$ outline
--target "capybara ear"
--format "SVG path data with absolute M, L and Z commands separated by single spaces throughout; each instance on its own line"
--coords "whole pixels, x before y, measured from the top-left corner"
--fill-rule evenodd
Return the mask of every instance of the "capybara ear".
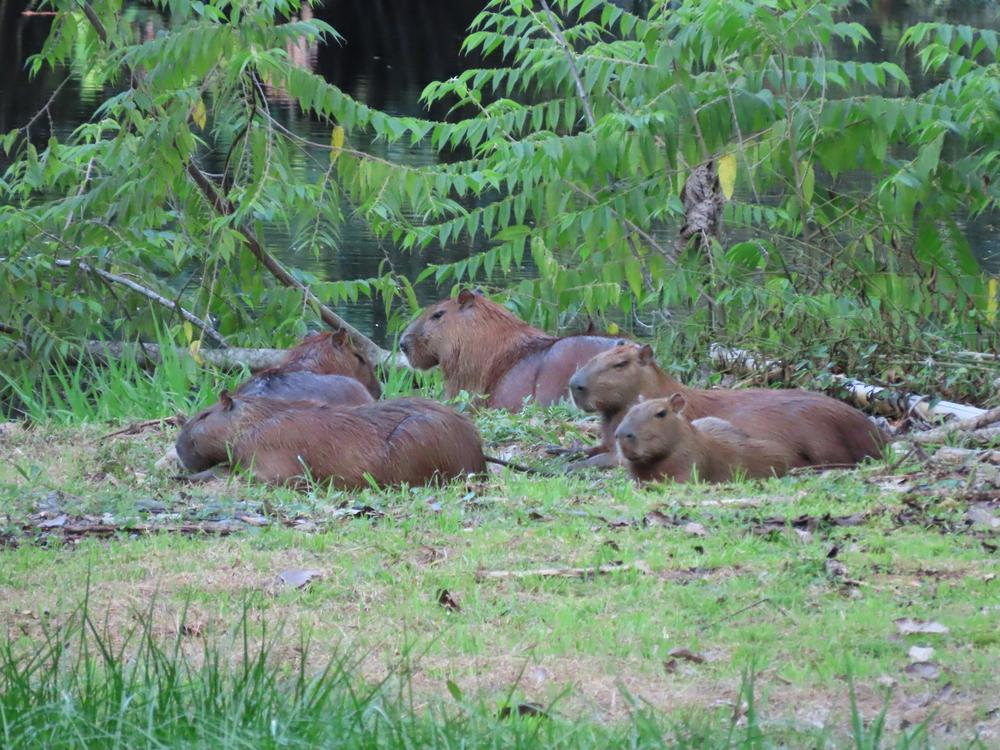
M 676 413 L 681 414 L 686 405 L 686 400 L 682 394 L 678 392 L 676 392 L 669 397 L 669 403 L 671 407 Z
M 220 400 L 225 410 L 230 410 L 233 408 L 234 404 L 233 400 L 228 390 L 223 390 L 220 394 Z
M 330 341 L 332 346 L 340 347 L 348 345 L 349 341 L 350 341 L 346 329 L 341 328 L 332 333 Z
M 464 307 L 475 302 L 476 298 L 476 294 L 468 289 L 462 289 L 458 295 L 457 300 L 460 306 Z
M 639 350 L 639 363 L 644 365 L 650 363 L 653 359 L 653 351 L 650 345 L 642 345 Z

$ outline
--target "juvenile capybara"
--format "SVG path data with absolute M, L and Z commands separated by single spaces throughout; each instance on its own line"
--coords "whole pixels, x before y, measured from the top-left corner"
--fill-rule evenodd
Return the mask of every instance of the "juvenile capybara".
M 381 395 L 381 387 L 373 365 L 364 354 L 354 345 L 345 329 L 332 332 L 313 333 L 307 336 L 296 346 L 288 351 L 280 363 L 272 369 L 283 372 L 310 372 L 322 375 L 340 375 L 354 378 L 363 384 L 373 398 L 378 399 Z
M 318 401 L 290 401 L 274 399 L 232 397 L 224 391 L 218 403 L 195 416 L 182 429 L 176 441 L 177 453 L 185 467 L 197 472 L 226 461 L 250 470 L 257 480 L 279 484 L 300 484 L 308 480 L 328 481 L 338 488 L 355 489 L 368 486 L 367 474 L 379 485 L 422 484 L 436 478 L 447 479 L 486 469 L 480 436 L 470 420 L 450 408 L 426 399 L 398 399 L 341 409 Z
M 600 413 L 602 420 L 602 444 L 592 452 L 614 451 L 614 434 L 625 414 L 642 396 L 647 399 L 660 398 L 679 392 L 686 402 L 685 415 L 691 420 L 712 416 L 725 419 L 754 438 L 776 441 L 789 449 L 794 457 L 788 467 L 812 465 L 853 465 L 867 457 L 879 455 L 884 444 L 884 434 L 858 410 L 824 395 L 803 390 L 747 389 L 716 389 L 708 390 L 687 388 L 660 369 L 649 346 L 629 344 L 613 348 L 596 356 L 575 374 L 570 382 L 573 399 L 585 411 Z
M 684 416 L 685 400 L 679 392 L 670 397 L 642 401 L 630 409 L 616 431 L 618 447 L 633 477 L 639 481 L 651 481 L 667 477 L 679 482 L 689 481 L 695 476 L 704 481 L 713 482 L 729 481 L 737 473 L 752 479 L 784 475 L 794 460 L 791 450 L 776 441 L 755 439 L 726 420 L 715 417 L 706 417 L 690 421 Z
M 274 368 L 259 372 L 239 386 L 234 394 L 245 398 L 261 397 L 290 400 L 315 400 L 345 407 L 370 403 L 375 400 L 363 384 L 353 377 L 341 375 L 321 375 L 305 371 L 295 371 L 287 372 Z
M 617 338 L 587 335 L 570 336 L 561 338 L 549 335 L 519 319 L 504 307 L 475 292 L 463 289 L 456 298 L 444 300 L 428 307 L 405 331 L 401 340 L 401 348 L 414 368 L 427 369 L 440 365 L 444 376 L 446 397 L 453 397 L 463 390 L 484 398 L 486 406 L 518 411 L 529 396 L 543 406 L 567 397 L 569 380 L 576 370 L 596 354 L 624 342 Z

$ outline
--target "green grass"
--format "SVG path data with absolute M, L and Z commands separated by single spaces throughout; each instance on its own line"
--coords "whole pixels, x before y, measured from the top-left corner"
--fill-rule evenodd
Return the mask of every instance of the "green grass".
M 124 362 L 105 370 L 80 364 L 55 368 L 42 382 L 8 372 L 6 393 L 30 418 L 0 427 L 0 725 L 3 747 L 613 747 L 991 747 L 999 738 L 1000 650 L 996 533 L 966 524 L 964 489 L 989 477 L 928 473 L 915 464 L 720 486 L 637 487 L 622 473 L 536 477 L 508 471 L 446 486 L 345 493 L 318 487 L 303 493 L 252 485 L 239 476 L 195 487 L 175 482 L 176 467 L 156 464 L 173 440 L 173 430 L 152 426 L 138 434 L 104 437 L 130 421 L 194 410 L 240 379 L 240 373 L 205 373 L 192 363 L 174 358 L 150 374 Z M 475 415 L 489 453 L 557 470 L 544 445 L 594 439 L 596 425 L 569 406 Z M 618 564 L 629 569 L 581 578 L 484 579 L 479 573 Z M 910 646 L 932 646 L 940 674 L 928 680 L 905 672 Z M 390 397 L 418 388 L 439 394 L 438 376 L 396 372 L 385 390 Z M 900 636 L 893 621 L 906 616 L 948 625 L 945 634 Z M 319 571 L 321 576 L 301 591 L 277 584 L 280 572 L 298 567 Z M 531 702 L 547 707 L 548 718 L 498 719 L 502 706 Z M 938 492 L 917 505 L 905 503 L 908 490 Z M 442 589 L 460 606 L 457 612 L 438 603 Z M 686 648 L 704 662 L 670 655 Z M 833 549 L 847 573 L 830 568 Z M 76 533 L 98 525 L 111 535 Z
M 55 727 L 45 742 L 96 746 L 278 746 L 268 727 L 276 715 L 286 747 L 320 745 L 350 723 L 344 746 L 363 746 L 740 747 L 990 747 L 1000 730 L 996 712 L 1000 647 L 996 557 L 988 533 L 962 526 L 966 504 L 947 495 L 970 480 L 923 475 L 912 465 L 893 472 L 904 487 L 939 482 L 945 496 L 914 514 L 879 464 L 863 470 L 732 485 L 638 488 L 621 473 L 541 478 L 506 472 L 443 487 L 341 493 L 321 488 L 305 493 L 251 485 L 238 477 L 194 487 L 175 483 L 172 469 L 154 466 L 174 435 L 157 429 L 101 441 L 113 423 L 8 429 L 0 442 L 0 609 L 9 656 L 2 689 L 7 726 Z M 511 417 L 493 413 L 477 417 L 490 451 L 541 465 L 543 444 L 592 436 L 594 426 L 565 406 Z M 71 661 L 39 669 L 19 683 L 25 658 L 64 632 L 71 653 L 88 580 L 87 612 L 113 659 L 92 644 L 93 676 Z M 43 513 L 76 524 L 163 527 L 208 523 L 234 533 L 225 536 L 166 533 L 79 537 L 39 526 Z M 481 580 L 477 572 L 608 564 L 618 560 L 632 569 L 594 577 Z M 266 649 L 266 690 L 241 683 L 244 633 L 253 647 Z M 554 705 L 552 720 L 497 721 L 498 708 L 510 701 Z M 904 672 L 912 645 L 933 646 L 941 675 L 928 681 Z M 295 685 L 300 669 L 312 680 L 332 661 L 327 702 L 315 708 Z M 177 701 L 163 697 L 153 642 L 178 665 Z M 892 621 L 902 617 L 934 620 L 949 626 L 946 634 L 900 636 Z M 277 585 L 278 574 L 293 567 L 319 570 L 322 576 L 301 591 Z M 130 686 L 124 674 L 146 663 L 155 675 Z M 835 546 L 847 576 L 829 571 L 826 557 Z M 344 515 L 344 506 L 370 506 L 385 515 Z M 701 664 L 668 655 L 680 647 L 706 658 Z M 858 525 L 842 526 L 824 518 L 865 514 Z M 441 588 L 459 602 L 458 612 L 437 603 Z M 791 526 L 802 515 L 814 520 L 805 536 Z M 702 524 L 704 536 L 685 531 L 686 522 Z M 242 690 L 259 697 L 252 711 Z M 196 702 L 211 688 L 215 702 Z M 753 670 L 753 701 L 746 693 Z

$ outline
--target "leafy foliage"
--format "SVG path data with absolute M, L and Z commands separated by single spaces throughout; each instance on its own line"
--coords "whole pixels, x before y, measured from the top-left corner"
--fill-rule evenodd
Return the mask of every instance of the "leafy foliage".
M 896 62 L 843 59 L 869 39 L 863 26 L 844 20 L 849 0 L 698 0 L 652 2 L 641 16 L 602 0 L 492 0 L 474 21 L 462 49 L 489 62 L 425 88 L 423 100 L 452 106 L 447 121 L 389 115 L 356 100 L 319 76 L 295 66 L 285 49 L 291 40 L 337 41 L 330 25 L 301 15 L 300 0 L 169 2 L 170 30 L 150 40 L 138 40 L 115 0 L 86 5 L 54 0 L 57 14 L 49 40 L 31 67 L 65 65 L 84 48 L 84 76 L 107 80 L 119 91 L 68 139 L 37 148 L 13 130 L 0 144 L 17 158 L 0 183 L 0 241 L 8 256 L 0 266 L 0 319 L 43 354 L 81 336 L 150 336 L 160 309 L 79 266 L 136 273 L 144 284 L 211 321 L 229 342 L 288 342 L 313 314 L 300 289 L 278 286 L 261 269 L 260 228 L 283 226 L 296 250 L 313 253 L 335 244 L 347 209 L 382 235 L 414 253 L 461 237 L 484 249 L 454 263 L 430 266 L 415 280 L 396 275 L 322 282 L 295 268 L 288 275 L 330 305 L 368 295 L 416 306 L 412 284 L 431 279 L 443 285 L 486 280 L 502 286 L 507 273 L 533 265 L 538 274 L 510 288 L 511 304 L 523 315 L 550 327 L 576 311 L 636 321 L 668 318 L 670 334 L 700 346 L 709 337 L 784 353 L 823 355 L 856 366 L 868 346 L 905 351 L 996 346 L 996 287 L 980 270 L 964 233 L 963 218 L 996 209 L 1000 142 L 996 31 L 937 23 L 921 23 L 904 31 L 900 46 L 916 53 L 933 86 L 916 92 Z M 703 249 L 676 240 L 684 215 L 681 191 L 693 168 L 709 161 L 720 166 L 726 201 L 723 236 Z M 266 88 L 282 91 L 306 113 L 331 125 L 329 144 L 307 144 L 270 116 Z M 434 166 L 405 166 L 354 147 L 369 136 L 405 148 L 426 139 L 447 158 Z M 186 345 L 204 335 L 170 314 L 170 333 Z M 315 179 L 294 167 L 307 145 Z M 316 163 L 316 147 L 330 157 Z

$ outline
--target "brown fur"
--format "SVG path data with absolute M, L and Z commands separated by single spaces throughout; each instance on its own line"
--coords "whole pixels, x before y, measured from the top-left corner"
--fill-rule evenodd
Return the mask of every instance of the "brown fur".
M 789 449 L 776 441 L 755 439 L 726 420 L 715 417 L 707 417 L 690 421 L 683 414 L 686 405 L 683 396 L 676 392 L 670 398 L 650 399 L 637 404 L 629 410 L 615 433 L 619 449 L 633 476 L 639 481 L 652 481 L 667 477 L 679 482 L 690 481 L 695 475 L 701 480 L 711 482 L 729 481 L 736 473 L 752 478 L 784 475 L 796 458 Z
M 650 346 L 623 345 L 597 355 L 571 379 L 570 386 L 575 401 L 583 410 L 600 413 L 602 417 L 602 444 L 591 454 L 614 449 L 614 432 L 629 409 L 642 397 L 649 399 L 680 393 L 687 403 L 685 414 L 691 420 L 712 416 L 723 418 L 755 438 L 774 440 L 794 451 L 796 458 L 792 465 L 852 465 L 867 457 L 879 455 L 884 444 L 884 434 L 858 410 L 824 395 L 801 390 L 747 389 L 721 389 L 705 390 L 688 388 L 666 374 L 655 363 Z
M 339 406 L 349 406 L 371 403 L 374 399 L 365 386 L 353 377 L 338 375 L 322 375 L 311 372 L 297 371 L 286 372 L 275 367 L 257 373 L 238 387 L 235 395 L 245 398 L 258 397 L 291 400 L 315 400 Z
M 396 399 L 343 409 L 311 400 L 293 401 L 262 398 L 232 398 L 224 393 L 219 402 L 186 424 L 177 439 L 177 451 L 185 466 L 197 471 L 228 460 L 251 471 L 257 480 L 280 484 L 300 484 L 306 479 L 328 481 L 340 488 L 355 489 L 367 486 L 367 474 L 379 485 L 422 484 L 436 478 L 446 479 L 486 470 L 481 441 L 474 425 L 464 416 L 440 404 L 422 399 Z
M 344 329 L 333 332 L 315 333 L 307 336 L 296 346 L 288 351 L 275 370 L 282 372 L 304 371 L 324 375 L 340 375 L 354 378 L 363 384 L 375 400 L 381 396 L 381 388 L 373 365 L 367 358 L 353 343 Z
M 401 340 L 401 347 L 412 365 L 421 370 L 440 365 L 444 376 L 446 397 L 453 397 L 463 390 L 484 397 L 488 406 L 516 411 L 521 409 L 527 396 L 544 405 L 554 403 L 567 395 L 568 381 L 575 371 L 597 353 L 612 347 L 621 340 L 607 337 L 585 335 L 560 338 L 549 335 L 519 319 L 505 308 L 474 292 L 463 290 L 456 298 L 445 300 L 430 306 L 407 328 Z

